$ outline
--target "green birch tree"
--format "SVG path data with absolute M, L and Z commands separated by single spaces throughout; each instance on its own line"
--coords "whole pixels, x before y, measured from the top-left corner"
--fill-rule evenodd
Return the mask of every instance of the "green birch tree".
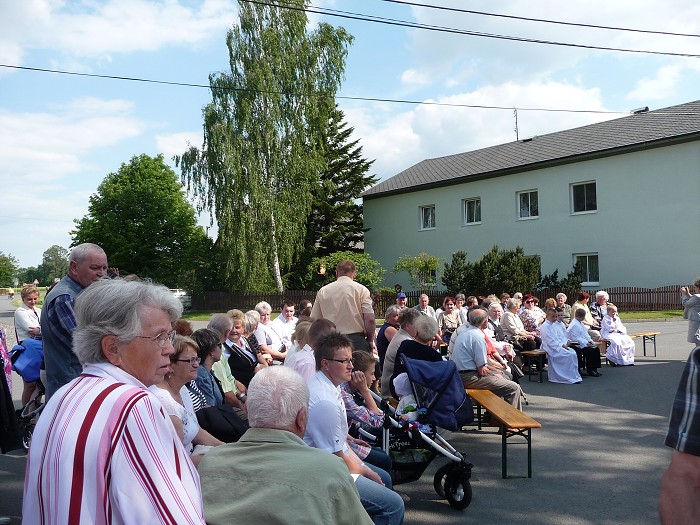
M 203 108 L 204 141 L 201 149 L 191 147 L 175 161 L 181 167 L 183 181 L 197 199 L 199 209 L 209 211 L 218 224 L 220 245 L 225 253 L 224 262 L 228 286 L 240 289 L 259 289 L 272 283 L 280 291 L 284 290 L 280 269 L 290 266 L 303 244 L 306 222 L 311 210 L 313 190 L 325 165 L 323 154 L 322 133 L 328 122 L 344 72 L 347 49 L 353 38 L 344 30 L 322 23 L 313 31 L 307 31 L 306 0 L 291 0 L 286 2 L 292 9 L 240 1 L 239 22 L 228 32 L 227 41 L 231 72 L 210 74 L 212 102 Z

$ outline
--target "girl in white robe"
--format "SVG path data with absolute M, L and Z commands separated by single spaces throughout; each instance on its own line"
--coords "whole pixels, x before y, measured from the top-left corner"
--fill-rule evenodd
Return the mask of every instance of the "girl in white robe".
M 612 304 L 608 302 L 607 309 L 607 314 L 603 318 L 600 332 L 602 338 L 607 339 L 610 343 L 606 355 L 609 362 L 615 366 L 634 365 L 635 349 L 635 342 L 627 335 L 627 331 L 617 314 L 617 308 Z

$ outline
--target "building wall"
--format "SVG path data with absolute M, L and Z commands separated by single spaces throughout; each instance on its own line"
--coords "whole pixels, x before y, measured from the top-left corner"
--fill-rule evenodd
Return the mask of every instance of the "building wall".
M 470 262 L 478 259 L 495 244 L 505 250 L 521 245 L 527 254 L 540 254 L 542 263 L 542 272 L 547 275 L 558 268 L 561 277 L 573 268 L 575 253 L 598 253 L 600 269 L 599 288 L 614 286 L 634 286 L 651 287 L 690 282 L 700 274 L 700 142 L 693 142 L 483 180 L 364 201 L 365 241 L 365 250 L 387 270 L 385 285 L 410 286 L 406 272 L 394 274 L 390 271 L 398 257 L 423 251 L 449 261 L 456 250 L 466 250 Z M 571 184 L 595 180 L 597 192 L 597 212 L 584 214 L 571 214 Z M 526 220 L 517 219 L 517 193 L 524 190 L 538 190 L 539 217 Z M 462 199 L 481 197 L 481 224 L 463 225 Z M 419 207 L 435 204 L 436 229 L 421 231 Z M 437 287 L 442 287 L 439 274 Z

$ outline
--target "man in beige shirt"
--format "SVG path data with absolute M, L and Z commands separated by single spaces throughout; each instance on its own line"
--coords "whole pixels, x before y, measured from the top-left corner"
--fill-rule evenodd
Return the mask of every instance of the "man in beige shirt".
M 312 319 L 323 318 L 331 320 L 336 326 L 337 331 L 345 335 L 350 339 L 355 350 L 361 350 L 370 351 L 376 354 L 375 334 L 376 322 L 369 289 L 359 283 L 355 282 L 356 274 L 355 264 L 349 260 L 343 260 L 336 266 L 336 281 L 321 288 L 318 293 L 314 302 L 311 314 Z

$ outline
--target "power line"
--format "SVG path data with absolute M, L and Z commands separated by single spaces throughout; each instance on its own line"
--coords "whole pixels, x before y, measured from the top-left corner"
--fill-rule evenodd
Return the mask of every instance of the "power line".
M 586 110 L 543 108 L 487 105 L 477 105 L 398 99 L 336 95 L 335 98 L 346 100 L 391 103 L 415 105 L 423 105 L 479 109 L 494 109 L 511 111 L 515 109 L 520 111 L 545 112 L 578 113 L 611 114 L 622 114 L 627 112 L 599 110 Z M 156 84 L 172 86 L 212 89 L 212 85 L 160 80 L 135 77 L 110 75 L 76 72 L 34 67 L 0 64 L 0 67 L 19 70 L 94 78 Z M 228 87 L 224 88 L 218 86 L 213 89 L 224 89 L 234 91 L 246 91 L 262 93 L 289 94 L 285 92 L 253 90 L 245 88 Z
M 403 0 L 377 0 L 389 3 L 400 4 L 425 8 L 485 16 L 544 23 L 569 26 L 629 32 L 673 36 L 700 38 L 699 34 L 682 33 L 640 29 L 628 28 L 590 24 L 560 21 L 545 19 L 533 18 L 471 10 L 411 2 Z
M 700 58 L 699 54 L 668 52 L 599 46 L 546 40 L 465 30 L 450 27 L 416 23 L 402 20 L 326 8 L 299 7 L 280 3 L 272 3 L 259 0 L 240 0 L 245 2 L 264 6 L 282 8 L 291 10 L 362 21 L 371 22 L 400 27 L 428 30 L 438 32 L 522 42 L 595 50 L 680 57 L 689 58 Z

